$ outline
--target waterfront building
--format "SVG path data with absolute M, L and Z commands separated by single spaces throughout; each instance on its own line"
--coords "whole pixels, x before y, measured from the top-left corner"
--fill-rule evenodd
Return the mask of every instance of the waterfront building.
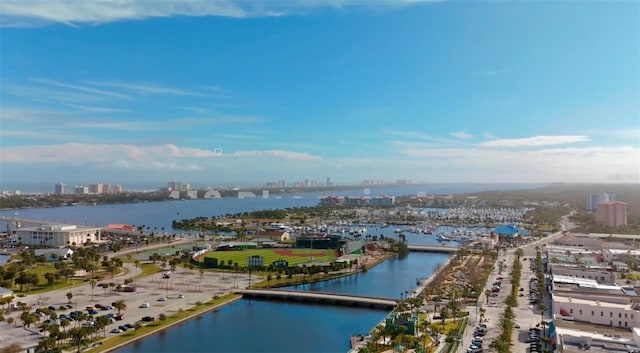
M 185 192 L 190 190 L 190 184 L 179 181 L 171 181 L 167 183 L 167 187 L 169 191 L 181 191 Z
M 514 224 L 508 224 L 506 225 L 502 225 L 497 227 L 492 231 L 500 236 L 511 237 L 526 236 L 530 234 L 527 230 L 519 228 Z
M 96 194 L 101 194 L 103 189 L 103 184 L 101 183 L 97 183 L 95 184 L 90 184 L 89 187 L 89 193 Z
M 122 186 L 119 184 L 115 184 L 117 185 L 114 185 L 113 189 L 113 193 L 121 193 L 122 191 Z
M 320 205 L 328 206 L 332 206 L 339 205 L 343 204 L 343 198 L 339 196 L 327 195 L 329 196 L 322 196 L 320 200 Z
M 616 201 L 617 199 L 616 194 L 609 194 L 605 192 L 601 192 L 588 195 L 587 200 L 586 209 L 591 212 L 597 211 L 599 203 L 602 203 Z
M 364 206 L 368 206 L 369 204 L 370 199 L 368 197 L 352 196 L 346 196 L 344 199 L 344 205 L 347 206 L 354 206 L 359 207 Z
M 26 245 L 32 245 L 58 247 L 73 245 L 81 245 L 91 241 L 93 243 L 101 241 L 101 227 L 94 227 L 74 225 L 43 225 L 45 226 L 19 228 L 15 230 L 16 241 Z
M 197 196 L 197 191 L 195 190 L 190 190 L 188 191 L 187 192 L 187 198 L 191 199 L 195 199 L 199 198 Z
M 210 198 L 220 198 L 222 197 L 219 191 L 215 190 L 207 190 L 204 195 L 203 198 L 207 199 Z
M 63 183 L 58 183 L 56 184 L 55 185 L 55 194 L 56 194 L 60 195 L 65 193 L 65 186 L 67 186 Z
M 370 199 L 369 204 L 372 206 L 383 206 L 381 207 L 389 206 L 393 206 L 395 203 L 395 196 L 385 196 L 381 195 Z
M 106 194 L 110 193 L 110 184 L 106 184 L 104 182 L 101 186 L 100 194 Z
M 599 204 L 597 209 L 596 218 L 597 222 L 603 223 L 605 225 L 610 227 L 627 226 L 627 203 L 616 201 L 611 202 L 604 202 Z
M 74 186 L 74 194 L 88 194 L 89 192 L 89 188 L 86 186 Z

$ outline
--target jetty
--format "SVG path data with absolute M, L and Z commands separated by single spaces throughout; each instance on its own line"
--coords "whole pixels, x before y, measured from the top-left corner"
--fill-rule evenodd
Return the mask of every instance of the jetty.
M 233 293 L 240 294 L 245 298 L 257 298 L 274 300 L 307 302 L 323 304 L 355 306 L 385 309 L 394 308 L 398 302 L 394 299 L 346 294 L 309 291 L 298 291 L 271 289 L 238 289 Z

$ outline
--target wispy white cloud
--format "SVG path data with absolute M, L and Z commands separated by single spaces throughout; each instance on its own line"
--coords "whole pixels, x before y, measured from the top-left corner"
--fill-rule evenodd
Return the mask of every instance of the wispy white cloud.
M 464 131 L 459 131 L 455 132 L 452 132 L 451 135 L 457 138 L 462 139 L 469 139 L 473 137 L 473 135 L 468 133 Z
M 143 146 L 127 144 L 101 144 L 79 143 L 63 143 L 65 144 L 12 146 L 0 149 L 0 162 L 9 163 L 31 164 L 36 163 L 58 163 L 81 164 L 108 163 L 142 163 L 148 166 L 156 164 L 170 163 L 175 160 L 195 161 L 216 158 L 258 157 L 279 158 L 290 160 L 316 160 L 321 158 L 304 152 L 299 152 L 284 150 L 250 150 L 224 151 L 220 149 L 206 149 L 187 147 L 181 147 L 171 144 Z
M 415 141 L 419 141 L 435 143 L 442 144 L 459 144 L 463 142 L 458 139 L 448 138 L 444 137 L 436 136 L 416 131 L 407 131 L 388 129 L 384 129 L 381 131 L 385 134 L 394 135 L 402 137 Z
M 282 150 L 251 150 L 249 151 L 236 151 L 231 153 L 225 156 L 238 157 L 276 157 L 288 159 L 293 160 L 317 160 L 321 159 L 321 157 L 313 155 L 303 152 L 297 152 Z
M 118 98 L 122 98 L 126 99 L 130 96 L 123 94 L 104 90 L 91 87 L 78 85 L 74 84 L 65 83 L 53 80 L 42 78 L 29 78 L 30 81 L 52 86 L 70 89 L 75 90 L 86 93 L 106 96 Z
M 167 95 L 190 96 L 196 96 L 200 97 L 205 96 L 205 94 L 184 89 L 159 85 L 144 84 L 121 82 L 111 82 L 89 81 L 84 81 L 87 83 L 95 86 L 113 88 L 134 92 L 141 95 Z
M 259 0 L 218 0 L 214 1 L 188 0 L 141 1 L 131 0 L 106 1 L 58 0 L 54 1 L 42 0 L 2 0 L 0 4 L 0 11 L 3 15 L 0 23 L 2 26 L 17 27 L 35 26 L 51 23 L 62 23 L 72 26 L 80 24 L 98 24 L 126 20 L 138 20 L 156 17 L 185 16 L 216 16 L 237 18 L 256 17 L 270 17 L 304 13 L 314 9 L 331 7 L 336 8 L 344 8 L 349 6 L 392 7 L 405 6 L 420 3 L 427 3 L 438 2 L 433 0 L 378 0 L 373 2 L 356 0 L 331 0 L 327 1 L 311 0 L 302 1 L 294 0 L 265 1 Z
M 525 138 L 513 139 L 499 139 L 480 143 L 480 146 L 487 147 L 520 147 L 543 146 L 555 145 L 573 143 L 590 141 L 589 136 L 571 135 L 558 135 L 556 136 L 537 136 Z
M 68 103 L 63 103 L 62 105 L 80 110 L 87 112 L 96 113 L 123 113 L 131 111 L 128 109 L 114 108 L 95 106 L 90 106 L 80 105 Z
M 78 104 L 76 103 L 92 104 L 103 101 L 110 98 L 106 96 L 97 94 L 83 92 L 76 90 L 62 90 L 50 86 L 32 85 L 6 83 L 8 84 L 3 84 L 3 94 L 5 94 L 17 97 L 27 98 L 33 101 L 41 103 L 50 104 L 53 102 Z

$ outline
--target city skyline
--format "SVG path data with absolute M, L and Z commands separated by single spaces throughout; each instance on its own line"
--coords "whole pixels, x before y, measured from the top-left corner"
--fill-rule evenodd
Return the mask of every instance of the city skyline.
M 0 2 L 2 17 L 0 115 L 0 190 L 27 183 L 66 183 L 68 192 L 74 184 L 64 180 L 103 180 L 110 183 L 163 185 L 168 180 L 185 180 L 194 185 L 256 185 L 279 180 L 295 181 L 314 180 L 356 184 L 365 179 L 463 183 L 640 182 L 640 30 L 640 4 L 634 2 L 544 3 L 409 1 L 253 2 L 249 1 L 201 2 L 170 0 L 154 3 L 127 0 L 116 3 L 99 2 L 82 5 L 74 1 L 6 1 Z

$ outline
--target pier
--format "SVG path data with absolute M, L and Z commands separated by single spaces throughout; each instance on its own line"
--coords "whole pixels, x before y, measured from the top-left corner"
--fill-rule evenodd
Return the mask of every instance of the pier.
M 432 245 L 408 245 L 408 251 L 423 252 L 446 253 L 454 253 L 458 252 L 461 248 L 457 247 L 448 246 Z
M 393 299 L 345 294 L 321 292 L 305 291 L 297 291 L 270 289 L 239 289 L 234 292 L 240 294 L 245 298 L 258 298 L 288 301 L 296 301 L 327 304 L 338 305 L 356 306 L 374 308 L 388 309 L 393 308 L 397 305 L 397 301 Z

